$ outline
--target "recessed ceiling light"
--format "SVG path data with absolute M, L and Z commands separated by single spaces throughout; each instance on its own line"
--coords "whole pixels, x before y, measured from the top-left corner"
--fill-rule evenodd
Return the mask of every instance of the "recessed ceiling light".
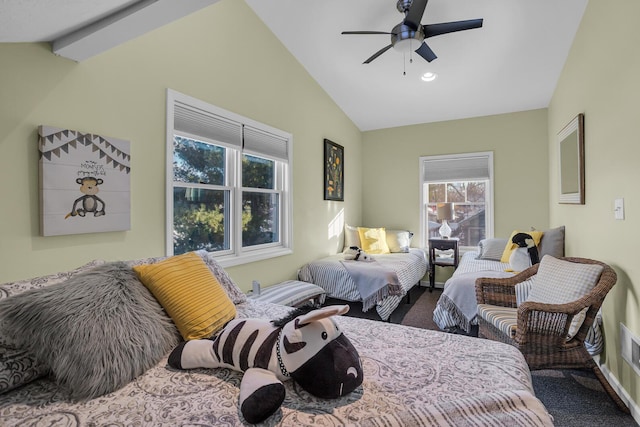
M 433 81 L 437 78 L 437 74 L 433 72 L 425 72 L 421 77 L 422 80 L 426 82 L 429 82 Z

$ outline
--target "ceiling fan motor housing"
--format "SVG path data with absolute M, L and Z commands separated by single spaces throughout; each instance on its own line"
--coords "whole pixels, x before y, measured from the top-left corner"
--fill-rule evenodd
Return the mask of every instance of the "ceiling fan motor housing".
M 400 23 L 394 27 L 391 33 L 391 42 L 394 48 L 399 51 L 406 52 L 413 51 L 417 49 L 425 39 L 425 36 L 422 25 L 416 31 L 403 23 Z

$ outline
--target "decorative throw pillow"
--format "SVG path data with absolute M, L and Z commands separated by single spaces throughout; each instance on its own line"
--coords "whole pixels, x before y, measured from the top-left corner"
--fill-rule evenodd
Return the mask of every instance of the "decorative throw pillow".
M 350 226 L 345 224 L 344 237 L 344 246 L 343 251 L 347 250 L 353 246 L 361 247 L 360 234 L 359 236 L 358 227 Z
M 556 304 L 562 304 L 575 301 L 582 297 L 593 289 L 600 277 L 603 267 L 597 264 L 583 264 L 557 259 L 547 254 L 541 261 L 536 278 L 535 284 L 529 293 L 527 301 Z M 576 334 L 584 319 L 584 315 L 575 315 L 572 321 L 569 332 L 568 340 Z
M 243 293 L 220 264 L 216 261 L 211 253 L 203 249 L 195 252 L 198 256 L 200 256 L 209 269 L 216 278 L 220 284 L 225 290 L 228 296 L 233 302 L 235 304 L 240 304 L 247 301 L 247 295 Z
M 233 281 L 221 265 L 217 262 L 212 254 L 203 249 L 193 252 L 201 257 L 211 272 L 222 286 L 231 300 L 236 304 L 240 304 L 247 301 L 247 297 Z M 133 267 L 148 264 L 154 264 L 169 258 L 168 256 L 163 256 L 159 257 L 152 257 L 134 260 L 124 261 L 127 265 Z
M 385 232 L 387 245 L 391 253 L 408 253 L 413 235 L 413 233 L 407 230 L 392 230 L 386 229 Z
M 49 367 L 59 385 L 67 389 L 70 397 L 77 400 L 90 399 L 119 389 L 159 362 L 180 341 L 176 328 L 153 296 L 140 282 L 130 267 L 121 262 L 105 264 L 71 278 L 65 282 L 39 289 L 33 289 L 0 301 L 0 327 L 14 348 L 22 349 L 34 357 L 38 364 Z
M 510 258 L 509 262 L 511 269 L 515 272 L 520 272 L 528 268 L 532 265 L 531 262 L 531 258 L 528 251 L 528 248 L 519 247 L 512 252 Z
M 503 238 L 491 238 L 489 239 L 484 239 L 479 242 L 479 254 L 477 259 L 500 261 L 506 245 L 508 241 Z
M 133 268 L 141 280 L 153 294 L 174 321 L 184 340 L 207 338 L 219 330 L 229 321 L 235 318 L 236 314 L 235 306 L 218 281 L 201 258 L 194 251 L 185 254 L 172 257 L 154 264 L 134 266 Z
M 390 253 L 390 251 L 386 241 L 386 235 L 385 228 L 370 228 L 358 227 L 361 244 L 361 248 L 366 252 L 372 254 L 383 254 Z
M 564 257 L 565 226 L 562 226 L 544 231 L 539 246 L 540 260 L 545 255 L 550 255 L 556 258 Z
M 104 260 L 96 259 L 73 270 L 53 274 L 39 277 L 0 284 L 0 299 L 15 295 L 30 289 L 41 288 L 63 282 L 76 275 L 91 269 L 106 262 Z
M 37 362 L 35 356 L 31 355 L 28 351 L 0 345 L 0 394 L 11 390 L 43 376 L 48 372 L 48 368 L 43 364 Z
M 48 372 L 49 368 L 42 363 L 38 363 L 33 355 L 24 350 L 16 348 L 9 343 L 9 338 L 2 331 L 6 329 L 0 326 L 0 394 L 25 384 L 43 376 Z M 94 260 L 73 270 L 35 278 L 0 284 L 0 300 L 19 294 L 31 289 L 37 289 L 63 282 L 74 276 L 104 263 L 104 260 Z
M 517 234 L 522 232 L 530 235 L 533 239 L 536 246 L 539 246 L 541 239 L 543 235 L 543 232 L 537 231 L 522 231 L 514 230 L 510 236 L 504 248 L 500 261 L 504 263 L 508 263 L 512 252 L 519 246 L 512 242 L 512 238 Z

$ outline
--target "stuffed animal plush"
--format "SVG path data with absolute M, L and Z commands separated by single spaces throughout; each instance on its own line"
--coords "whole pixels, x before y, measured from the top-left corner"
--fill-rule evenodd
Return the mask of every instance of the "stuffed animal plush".
M 373 261 L 372 257 L 363 250 L 357 246 L 351 246 L 344 252 L 344 256 L 346 260 L 362 261 Z
M 529 257 L 530 263 L 527 267 L 539 263 L 539 256 L 538 252 L 537 247 L 532 236 L 526 233 L 518 233 L 513 236 L 512 241 L 514 243 L 520 248 L 526 248 Z M 524 268 L 516 269 L 513 265 L 510 259 L 510 262 L 516 271 L 520 271 Z M 511 255 L 513 256 L 519 250 L 517 250 Z
M 248 318 L 231 320 L 215 338 L 183 342 L 170 354 L 168 362 L 171 367 L 182 369 L 222 367 L 244 372 L 241 382 L 239 403 L 242 416 L 250 423 L 257 423 L 264 420 L 277 411 L 285 397 L 285 388 L 282 382 L 290 378 L 297 382 L 307 392 L 321 398 L 335 398 L 348 394 L 360 386 L 363 380 L 363 373 L 358 353 L 346 336 L 341 332 L 332 317 L 348 312 L 349 305 L 314 308 L 310 306 L 293 311 L 289 316 L 275 321 Z

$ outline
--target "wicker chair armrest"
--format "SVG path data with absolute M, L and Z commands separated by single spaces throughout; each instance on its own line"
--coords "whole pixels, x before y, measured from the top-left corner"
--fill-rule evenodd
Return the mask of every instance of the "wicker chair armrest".
M 501 278 L 483 277 L 476 279 L 475 284 L 477 302 L 480 304 L 489 304 L 498 306 L 516 308 L 516 297 L 515 286 L 520 283 L 528 279 L 537 273 L 539 264 L 537 264 L 511 277 Z
M 540 348 L 561 348 L 565 343 L 568 332 L 573 315 L 566 312 L 566 307 L 560 307 L 565 304 L 560 305 L 529 302 L 524 302 L 518 308 L 518 316 L 515 340 L 521 346 L 525 348 L 539 347 Z

